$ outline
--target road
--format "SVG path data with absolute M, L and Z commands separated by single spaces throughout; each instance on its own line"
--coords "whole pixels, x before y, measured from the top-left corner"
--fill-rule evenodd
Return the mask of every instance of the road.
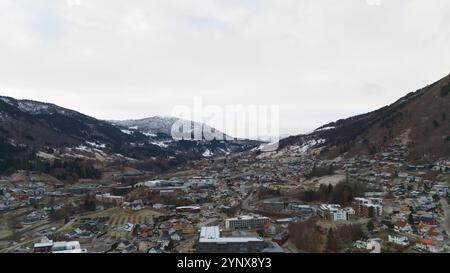
M 377 243 L 374 243 L 374 247 L 372 251 L 369 252 L 371 253 L 381 253 L 381 244 L 379 242 L 375 242 Z
M 253 191 L 242 201 L 241 206 L 241 208 L 244 210 L 250 211 L 254 209 L 255 208 L 250 208 L 249 203 L 250 199 L 251 201 L 255 193 L 255 191 Z

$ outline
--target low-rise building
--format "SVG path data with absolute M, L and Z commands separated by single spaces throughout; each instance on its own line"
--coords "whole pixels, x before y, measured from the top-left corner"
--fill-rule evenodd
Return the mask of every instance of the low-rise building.
M 395 244 L 402 246 L 408 246 L 409 244 L 409 240 L 406 236 L 398 235 L 388 235 L 388 241 Z
M 124 202 L 124 197 L 122 196 L 115 196 L 108 193 L 104 193 L 106 194 L 98 194 L 95 196 L 96 200 L 97 201 L 105 204 L 109 204 L 117 206 L 122 206 Z

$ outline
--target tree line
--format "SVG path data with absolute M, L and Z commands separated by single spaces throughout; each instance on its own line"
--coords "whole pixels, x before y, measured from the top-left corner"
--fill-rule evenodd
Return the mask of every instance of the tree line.
M 334 186 L 330 184 L 326 185 L 322 184 L 318 190 L 309 190 L 303 191 L 299 193 L 299 199 L 305 202 L 311 202 L 318 201 L 322 202 L 327 203 L 339 204 L 343 206 L 349 206 L 352 202 L 355 197 L 358 197 L 363 195 L 365 191 L 365 186 L 361 182 L 353 181 L 348 178 L 345 179 Z

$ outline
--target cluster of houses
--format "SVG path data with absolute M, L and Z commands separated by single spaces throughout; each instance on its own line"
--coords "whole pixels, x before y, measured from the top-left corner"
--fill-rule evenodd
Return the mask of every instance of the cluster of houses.
M 4 187 L 0 187 L 0 211 L 7 211 L 29 206 L 30 205 L 38 202 L 45 196 L 46 192 L 46 185 L 42 182 L 38 182 L 36 183 L 23 185 L 19 184 Z M 10 184 L 8 183 L 2 183 L 0 180 L 0 185 Z
M 363 182 L 371 190 L 365 195 L 383 198 L 388 204 L 378 209 L 367 210 L 363 208 L 359 211 L 363 216 L 379 211 L 384 213 L 378 215 L 382 224 L 381 228 L 390 232 L 386 240 L 391 244 L 406 248 L 411 246 L 415 251 L 436 253 L 445 252 L 448 248 L 448 235 L 445 220 L 449 213 L 442 206 L 446 206 L 450 191 L 448 180 L 450 172 L 450 160 L 441 160 L 432 164 L 420 165 L 414 165 L 407 162 L 405 158 L 407 154 L 407 148 L 402 145 L 392 145 L 386 152 L 379 155 L 374 159 L 358 159 L 348 160 L 343 166 L 353 179 Z M 358 215 L 359 204 L 366 204 L 371 198 L 364 198 L 352 203 L 352 207 Z
M 107 223 L 108 218 L 97 218 L 92 220 L 84 221 L 75 228 L 74 230 L 69 232 L 65 234 L 65 238 L 70 240 L 77 239 L 91 239 L 95 237 L 97 237 L 101 235 L 107 230 L 107 226 L 106 221 Z
M 372 219 L 376 226 L 369 240 L 356 242 L 356 246 L 372 251 L 378 251 L 384 242 L 401 247 L 414 247 L 417 251 L 436 252 L 445 252 L 448 238 L 443 220 L 446 216 L 441 201 L 447 199 L 450 193 L 449 186 L 444 179 L 426 175 L 432 172 L 450 176 L 450 161 L 442 160 L 426 165 L 413 165 L 407 162 L 408 150 L 405 145 L 395 144 L 382 153 L 376 155 L 347 159 L 322 160 L 306 154 L 300 146 L 290 151 L 256 154 L 244 154 L 237 157 L 229 156 L 219 159 L 209 158 L 195 164 L 193 168 L 202 176 L 174 177 L 167 179 L 155 179 L 128 185 L 86 182 L 74 185 L 34 183 L 32 187 L 17 184 L 0 189 L 0 210 L 29 205 L 40 197 L 84 196 L 94 192 L 98 210 L 113 207 L 126 209 L 130 215 L 146 209 L 157 211 L 160 216 L 150 217 L 140 224 L 124 222 L 112 224 L 104 219 L 90 219 L 75 226 L 65 235 L 67 240 L 91 240 L 96 237 L 95 243 L 102 251 L 127 253 L 136 252 L 158 253 L 165 252 L 282 252 L 281 246 L 288 240 L 288 227 L 291 222 L 302 221 L 316 215 L 331 221 L 350 221 L 361 218 Z M 347 174 L 349 179 L 363 183 L 367 194 L 353 199 L 351 206 L 345 207 L 335 204 L 308 204 L 289 197 L 293 192 L 304 188 L 305 175 L 314 168 L 329 168 Z M 48 218 L 49 210 L 41 209 L 26 216 L 23 223 L 32 223 Z M 267 193 L 287 198 L 261 199 L 257 199 Z M 375 232 L 383 229 L 389 234 L 381 240 Z M 141 173 L 136 174 L 130 173 L 129 177 L 141 177 Z M 140 191 L 151 194 L 139 196 Z M 41 242 L 49 247 L 52 242 Z M 277 213 L 280 217 L 271 217 Z

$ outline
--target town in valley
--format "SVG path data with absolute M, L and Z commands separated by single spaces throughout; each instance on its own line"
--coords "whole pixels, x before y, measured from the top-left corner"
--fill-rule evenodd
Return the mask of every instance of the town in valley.
M 59 158 L 80 156 L 91 158 L 101 172 L 101 178 L 79 179 L 74 183 L 65 183 L 43 172 L 20 170 L 2 178 L 0 193 L 0 248 L 2 252 L 137 253 L 281 253 L 326 252 L 372 253 L 389 252 L 423 252 L 440 253 L 449 251 L 450 213 L 450 161 L 446 158 L 425 164 L 412 164 L 407 161 L 408 149 L 401 139 L 383 152 L 368 156 L 359 156 L 348 159 L 341 157 L 330 160 L 318 159 L 316 149 L 306 151 L 305 146 L 291 146 L 272 152 L 261 152 L 256 148 L 250 151 L 193 161 L 169 171 L 156 174 L 126 166 L 130 159 L 109 157 L 96 147 L 88 147 L 66 150 L 40 151 L 38 155 L 45 160 L 54 162 Z

